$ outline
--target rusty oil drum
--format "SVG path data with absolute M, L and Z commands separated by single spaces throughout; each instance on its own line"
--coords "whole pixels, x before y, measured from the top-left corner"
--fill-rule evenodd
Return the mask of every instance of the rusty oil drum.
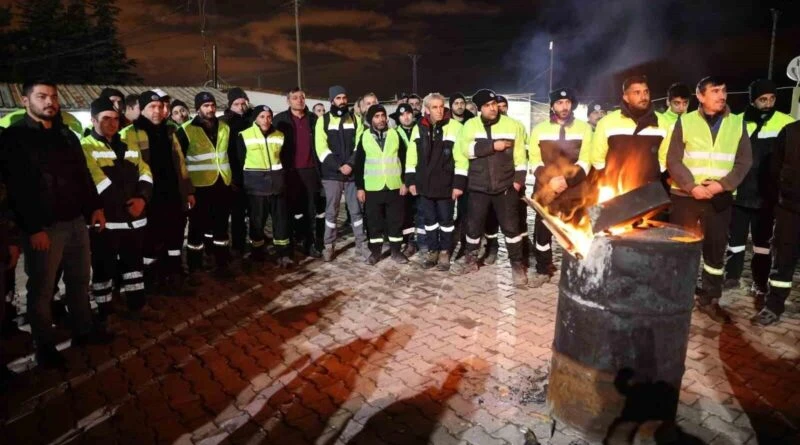
M 590 440 L 603 439 L 613 424 L 621 418 L 624 411 L 646 409 L 631 405 L 637 396 L 627 392 L 650 387 L 662 389 L 648 396 L 645 389 L 644 403 L 656 403 L 655 417 L 675 417 L 687 348 L 694 293 L 701 252 L 702 240 L 675 226 L 661 224 L 645 229 L 635 229 L 618 236 L 596 237 L 586 259 L 578 260 L 566 252 L 563 258 L 547 401 L 554 419 L 568 425 Z

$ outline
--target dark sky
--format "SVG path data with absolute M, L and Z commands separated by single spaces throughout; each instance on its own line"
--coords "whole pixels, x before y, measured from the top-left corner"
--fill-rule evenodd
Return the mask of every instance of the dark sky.
M 374 90 L 382 99 L 412 88 L 410 53 L 419 54 L 419 93 L 433 91 L 470 93 L 485 86 L 504 92 L 534 92 L 540 97 L 548 91 L 549 39 L 555 40 L 554 86 L 576 86 L 584 97 L 597 96 L 617 100 L 621 79 L 628 73 L 647 74 L 656 98 L 675 80 L 693 84 L 707 73 L 727 76 L 733 89 L 743 90 L 753 78 L 767 76 L 772 5 L 784 11 L 779 20 L 774 79 L 781 85 L 792 84 L 784 74 L 789 59 L 800 54 L 800 8 L 796 1 L 700 0 L 548 0 L 510 1 L 488 0 L 358 1 L 302 0 L 301 5 L 302 54 L 304 87 L 314 95 L 326 95 L 328 85 L 341 83 L 355 96 Z M 138 60 L 140 73 L 146 83 L 196 85 L 206 81 L 209 72 L 203 58 L 199 5 L 205 3 L 207 45 L 218 44 L 220 77 L 229 83 L 255 87 L 259 81 L 263 88 L 283 91 L 296 84 L 293 0 L 129 0 L 117 2 L 122 9 L 119 29 L 130 56 Z

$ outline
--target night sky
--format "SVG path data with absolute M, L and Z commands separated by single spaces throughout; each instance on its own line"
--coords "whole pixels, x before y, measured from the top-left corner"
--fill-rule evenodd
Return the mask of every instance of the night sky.
M 548 88 L 549 40 L 555 40 L 554 86 L 576 87 L 584 98 L 595 97 L 617 102 L 622 78 L 627 74 L 647 74 L 655 97 L 660 97 L 671 82 L 680 81 L 693 85 L 707 73 L 727 76 L 732 90 L 744 90 L 752 79 L 767 76 L 771 23 L 770 6 L 783 10 L 779 20 L 774 79 L 781 85 L 793 84 L 785 75 L 787 62 L 800 52 L 800 4 L 795 1 L 608 0 L 604 1 L 567 0 L 493 1 L 473 0 L 383 1 L 379 0 L 341 1 L 303 0 L 301 6 L 303 85 L 311 94 L 326 95 L 328 85 L 341 83 L 355 96 L 374 90 L 383 99 L 412 89 L 410 53 L 419 54 L 419 92 L 439 91 L 445 94 L 460 91 L 469 94 L 484 86 L 504 92 L 530 92 L 542 99 Z M 296 84 L 293 0 L 205 0 L 207 45 L 218 44 L 220 76 L 228 83 L 254 87 L 259 83 L 263 88 L 283 91 Z M 119 28 L 129 56 L 139 61 L 139 74 L 147 84 L 196 85 L 206 81 L 208 72 L 203 56 L 198 0 L 131 0 L 117 2 L 122 9 Z

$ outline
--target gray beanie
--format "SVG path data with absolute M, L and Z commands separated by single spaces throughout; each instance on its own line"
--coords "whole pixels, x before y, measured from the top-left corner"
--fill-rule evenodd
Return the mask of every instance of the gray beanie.
M 334 98 L 339 95 L 342 94 L 347 94 L 347 93 L 344 87 L 339 85 L 334 85 L 329 88 L 329 102 L 333 102 Z

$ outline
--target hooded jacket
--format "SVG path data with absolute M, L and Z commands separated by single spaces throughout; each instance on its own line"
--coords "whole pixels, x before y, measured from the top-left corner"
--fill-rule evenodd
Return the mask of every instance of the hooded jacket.
M 454 151 L 455 145 L 462 126 L 458 121 L 446 118 L 442 121 L 432 124 L 428 117 L 424 117 L 418 124 L 414 126 L 410 137 L 405 172 L 405 181 L 408 186 L 415 185 L 419 195 L 434 199 L 451 199 L 454 180 L 455 168 Z

